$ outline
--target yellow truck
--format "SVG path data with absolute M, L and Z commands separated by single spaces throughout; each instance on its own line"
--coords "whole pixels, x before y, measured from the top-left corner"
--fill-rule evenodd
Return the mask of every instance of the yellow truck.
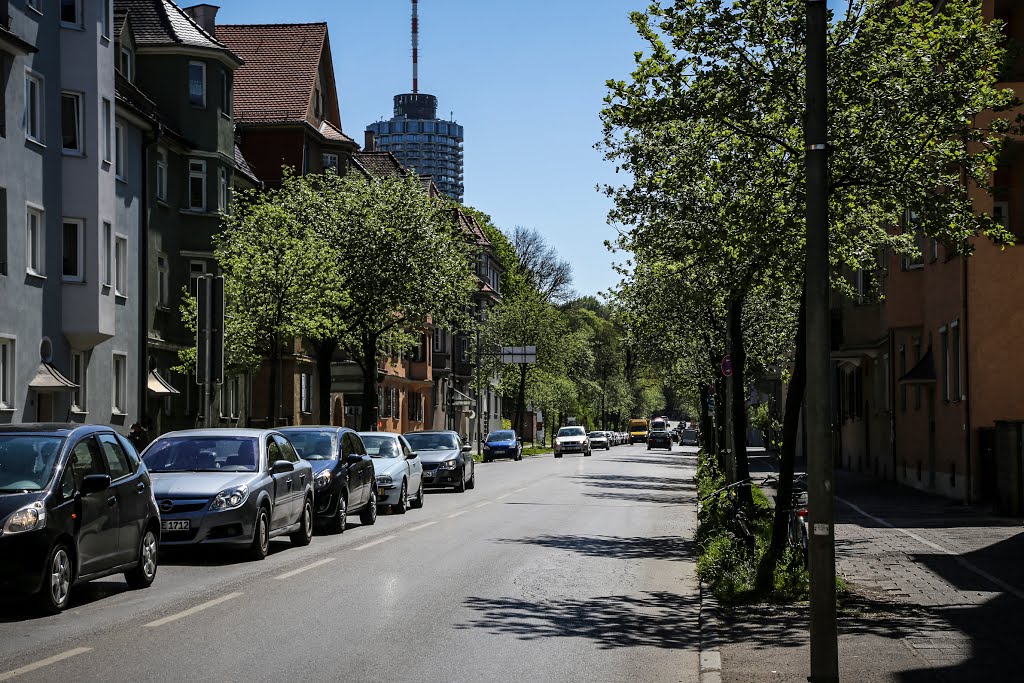
M 629 431 L 630 443 L 642 443 L 646 442 L 649 430 L 650 422 L 646 419 L 639 418 L 635 419 L 630 419 L 628 427 Z

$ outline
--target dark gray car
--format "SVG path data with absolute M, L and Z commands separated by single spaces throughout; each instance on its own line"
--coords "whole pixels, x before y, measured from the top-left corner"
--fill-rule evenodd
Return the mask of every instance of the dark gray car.
M 161 512 L 161 545 L 219 544 L 247 548 L 254 559 L 263 559 L 268 555 L 270 538 L 288 534 L 295 545 L 307 545 L 313 536 L 313 473 L 310 463 L 301 459 L 285 436 L 278 431 L 258 429 L 198 429 L 167 433 L 147 446 L 142 458 L 151 474 L 156 501 Z
M 460 436 L 454 431 L 424 431 L 403 434 L 406 440 L 420 458 L 423 468 L 423 487 L 428 488 L 453 488 L 459 492 L 475 488 L 475 465 L 470 446 L 463 443 Z

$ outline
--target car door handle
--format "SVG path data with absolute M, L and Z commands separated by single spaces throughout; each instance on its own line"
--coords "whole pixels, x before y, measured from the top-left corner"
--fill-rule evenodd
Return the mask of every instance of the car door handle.
M 301 474 L 300 477 L 300 483 L 303 484 L 304 484 L 306 479 L 306 475 L 305 474 Z
M 143 482 L 139 482 L 137 485 L 137 490 L 140 494 L 141 493 L 145 492 L 146 488 L 146 484 Z
M 115 496 L 112 496 L 108 497 L 107 502 L 108 507 L 115 507 L 117 504 L 117 497 Z

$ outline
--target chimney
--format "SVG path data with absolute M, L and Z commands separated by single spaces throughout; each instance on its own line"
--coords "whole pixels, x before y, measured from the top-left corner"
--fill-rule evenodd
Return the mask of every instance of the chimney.
M 375 136 L 374 132 L 371 130 L 366 130 L 364 138 L 364 152 L 372 152 L 376 151 Z
M 220 8 L 218 6 L 207 4 L 201 4 L 183 9 L 202 29 L 212 37 L 216 37 L 216 16 Z

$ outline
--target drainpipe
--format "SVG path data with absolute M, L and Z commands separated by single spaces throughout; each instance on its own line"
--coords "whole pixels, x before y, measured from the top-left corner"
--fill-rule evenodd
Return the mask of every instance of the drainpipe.
M 969 352 L 969 332 L 968 257 L 961 255 L 962 267 L 962 304 L 963 318 L 960 322 L 960 346 L 958 350 L 962 357 L 960 364 L 961 377 L 959 381 L 961 394 L 962 408 L 964 412 L 966 467 L 966 490 L 965 503 L 970 504 L 973 499 L 972 491 L 973 481 L 971 437 L 972 428 L 971 424 L 970 401 L 971 392 L 969 379 L 970 375 Z M 966 399 L 963 393 L 965 386 L 967 388 Z

